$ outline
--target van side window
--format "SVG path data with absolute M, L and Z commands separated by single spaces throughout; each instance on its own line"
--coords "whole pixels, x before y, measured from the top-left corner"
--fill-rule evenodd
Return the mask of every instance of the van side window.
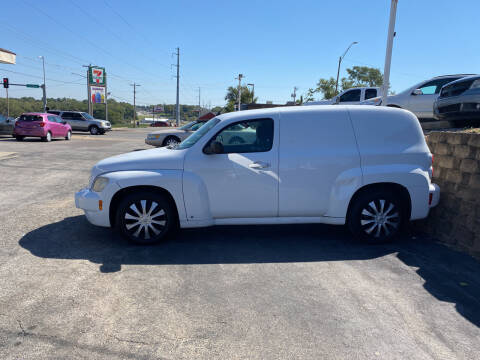
M 376 97 L 377 97 L 377 89 L 366 89 L 365 92 L 365 100 L 370 99 Z
M 223 154 L 234 153 L 268 152 L 272 149 L 274 132 L 274 123 L 273 119 L 254 119 L 235 123 L 228 126 L 219 132 L 211 141 L 219 142 L 223 147 Z
M 359 89 L 354 89 L 356 90 L 351 90 L 346 92 L 342 95 L 340 97 L 340 102 L 347 102 L 360 101 L 361 94 L 361 90 Z

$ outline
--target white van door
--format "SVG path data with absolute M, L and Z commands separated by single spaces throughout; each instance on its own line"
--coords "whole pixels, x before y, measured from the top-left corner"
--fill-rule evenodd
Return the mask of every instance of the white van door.
M 340 199 L 350 196 L 347 189 L 351 191 L 361 185 L 362 180 L 359 155 L 349 115 L 347 109 L 323 108 L 299 112 L 280 112 L 279 189 L 279 216 L 288 217 L 300 217 L 339 216 L 333 208 L 341 203 Z
M 213 218 L 236 218 L 273 217 L 278 215 L 278 119 L 270 118 L 250 119 L 227 125 L 212 138 L 210 142 L 216 141 L 223 149 L 222 154 L 206 154 L 202 151 L 190 151 L 185 158 L 184 169 L 195 174 L 201 178 L 208 194 L 210 209 Z

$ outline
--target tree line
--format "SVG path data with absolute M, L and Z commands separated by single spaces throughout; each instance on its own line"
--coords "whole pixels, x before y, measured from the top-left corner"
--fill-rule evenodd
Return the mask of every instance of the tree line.
M 134 110 L 132 105 L 126 102 L 119 102 L 113 99 L 108 99 L 108 120 L 113 124 L 129 124 L 133 119 Z M 43 112 L 43 102 L 32 97 L 22 97 L 20 98 L 9 98 L 9 113 L 11 117 L 17 117 L 26 112 Z M 47 98 L 47 105 L 50 110 L 79 111 L 88 112 L 88 107 L 87 100 L 78 100 L 70 98 Z M 180 105 L 180 109 L 181 119 L 189 121 L 196 119 L 198 116 L 198 106 L 190 105 Z M 175 118 L 175 104 L 170 104 L 166 105 L 156 105 L 163 106 L 165 112 L 154 115 L 157 117 L 166 117 L 171 119 Z M 102 104 L 93 104 L 93 117 L 100 119 L 105 119 L 105 106 Z M 0 98 L 0 114 L 7 115 L 7 103 L 6 98 Z M 137 110 L 151 111 L 152 106 L 137 106 Z M 137 115 L 137 119 L 142 118 Z

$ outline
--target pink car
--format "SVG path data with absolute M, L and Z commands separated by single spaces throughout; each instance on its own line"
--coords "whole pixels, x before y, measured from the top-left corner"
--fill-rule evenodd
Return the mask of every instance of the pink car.
M 50 142 L 54 138 L 63 138 L 67 140 L 71 139 L 72 130 L 70 125 L 60 117 L 56 115 L 44 113 L 23 113 L 18 119 L 15 124 L 13 135 L 19 142 L 26 137 L 39 137 L 44 141 Z

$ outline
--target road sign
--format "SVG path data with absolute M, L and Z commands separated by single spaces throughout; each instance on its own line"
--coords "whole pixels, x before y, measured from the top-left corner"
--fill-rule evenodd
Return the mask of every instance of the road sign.
M 89 83 L 90 85 L 101 86 L 105 86 L 105 68 L 101 67 L 95 67 L 93 66 L 89 68 Z
M 40 85 L 36 84 L 26 84 L 25 86 L 29 88 L 40 88 Z

